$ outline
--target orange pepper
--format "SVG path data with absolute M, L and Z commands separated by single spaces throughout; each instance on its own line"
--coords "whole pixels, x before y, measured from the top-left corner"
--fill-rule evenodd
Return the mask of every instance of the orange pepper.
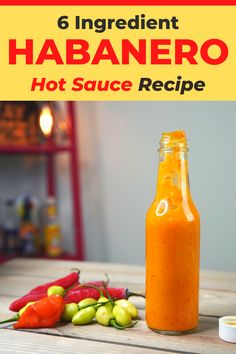
M 49 297 L 45 297 L 37 301 L 33 304 L 29 306 L 21 316 L 18 321 L 18 322 L 14 324 L 14 329 L 25 328 L 40 328 L 51 327 L 57 323 L 60 319 L 62 313 L 64 309 L 64 300 L 61 296 L 55 295 L 50 295 Z

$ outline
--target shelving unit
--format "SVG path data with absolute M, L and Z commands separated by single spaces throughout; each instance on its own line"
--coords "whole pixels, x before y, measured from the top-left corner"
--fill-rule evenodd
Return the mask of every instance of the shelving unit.
M 9 154 L 42 155 L 46 156 L 47 162 L 46 176 L 47 186 L 47 195 L 52 196 L 56 195 L 55 171 L 54 158 L 58 153 L 68 153 L 70 158 L 70 180 L 71 186 L 72 204 L 74 216 L 73 218 L 74 222 L 74 235 L 75 253 L 71 254 L 65 254 L 55 259 L 69 259 L 84 260 L 84 241 L 83 236 L 82 213 L 81 202 L 80 179 L 78 159 L 77 141 L 76 132 L 76 126 L 75 107 L 74 102 L 71 101 L 67 103 L 69 126 L 69 142 L 65 145 L 61 145 L 55 144 L 50 138 L 46 143 L 39 145 L 0 145 L 0 154 Z M 15 257 L 12 256 L 4 255 L 0 255 L 0 263 L 4 262 Z M 36 258 L 49 258 L 46 256 L 36 256 Z
M 42 145 L 24 146 L 23 144 L 22 146 L 6 145 L 0 145 L 0 154 L 48 154 L 53 153 L 66 152 L 71 151 L 72 147 L 69 145 L 62 146 L 51 143 L 46 143 Z

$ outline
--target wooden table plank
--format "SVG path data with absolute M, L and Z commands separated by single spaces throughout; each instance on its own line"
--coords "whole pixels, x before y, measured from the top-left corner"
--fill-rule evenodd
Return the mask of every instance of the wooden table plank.
M 139 291 L 144 289 L 144 269 L 140 266 L 131 266 L 114 264 L 100 263 L 77 262 L 67 261 L 67 262 L 47 260 L 16 259 L 5 263 L 5 264 L 0 267 L 0 275 L 3 283 L 0 286 L 0 294 L 11 295 L 12 293 L 7 292 L 7 288 L 6 286 L 10 281 L 13 285 L 15 290 L 15 295 L 20 295 L 20 292 L 26 292 L 32 287 L 42 283 L 50 281 L 53 279 L 64 276 L 69 273 L 72 268 L 79 268 L 81 271 L 80 279 L 83 281 L 98 279 L 105 279 L 105 273 L 109 271 L 109 275 L 111 279 L 111 284 L 121 285 L 125 287 L 128 283 L 131 286 L 133 291 Z M 42 272 L 42 265 L 45 270 L 45 273 Z M 21 288 L 17 285 L 21 282 Z
M 174 354 L 170 351 L 165 352 L 157 350 L 119 344 L 98 342 L 94 340 L 87 340 L 83 339 L 78 342 L 73 338 L 54 336 L 49 336 L 44 334 L 16 331 L 2 330 L 0 338 L 0 353 L 7 354 L 17 353 L 20 354 L 30 353 L 37 354 L 53 353 L 62 354 L 68 353 L 75 354 L 81 353 L 86 354 L 122 354 L 126 353 L 139 354 L 150 354 L 154 353 L 161 354 Z
M 236 291 L 236 272 L 232 272 L 214 271 L 205 270 L 201 271 L 201 278 L 200 287 L 203 289 L 212 289 L 219 290 L 232 291 Z
M 129 345 L 133 347 L 150 349 L 163 350 L 185 353 L 212 354 L 235 354 L 236 346 L 232 344 L 221 341 L 218 337 L 218 322 L 216 318 L 201 317 L 198 330 L 194 333 L 182 336 L 167 336 L 158 334 L 148 329 L 144 320 L 140 320 L 139 323 L 133 328 L 127 329 L 122 332 L 110 327 L 106 327 L 95 324 L 84 326 L 73 326 L 72 324 L 60 325 L 54 328 L 48 329 L 27 330 L 26 333 L 31 332 L 50 335 L 53 336 L 73 338 L 79 340 L 91 340 L 99 342 L 105 342 L 109 344 L 118 344 Z M 16 331 L 12 330 L 12 334 Z
M 70 261 L 65 261 L 33 259 L 17 258 L 16 259 L 9 261 L 4 264 L 0 265 L 0 274 L 4 275 L 15 276 L 21 275 L 27 277 L 35 278 L 35 284 L 41 281 L 55 279 L 55 277 L 60 277 L 65 275 L 69 272 L 71 268 L 77 268 L 81 269 L 81 278 L 84 280 L 88 280 L 100 278 L 103 278 L 104 273 L 108 272 L 112 280 L 117 283 L 121 283 L 126 282 L 135 286 L 143 285 L 145 281 L 145 271 L 143 266 L 139 266 L 109 263 L 109 270 L 107 263 L 101 263 Z M 200 280 L 200 287 L 203 289 L 212 289 L 230 291 L 236 291 L 236 272 L 226 272 L 202 270 Z M 46 272 L 46 274 L 42 274 L 42 264 Z
M 81 270 L 81 276 L 82 280 L 85 276 L 90 279 L 103 278 L 105 273 L 109 273 L 115 281 L 122 281 L 123 273 L 129 278 L 131 283 L 136 282 L 144 282 L 144 266 L 124 265 L 125 264 L 106 263 L 85 262 L 71 261 L 66 261 L 48 260 L 17 258 L 7 262 L 0 266 L 0 274 L 9 275 L 21 275 L 40 278 L 43 277 L 47 277 L 49 280 L 58 277 L 64 276 L 69 273 L 72 268 L 77 268 Z M 42 274 L 42 263 L 45 270 L 46 270 L 45 274 Z
M 228 315 L 236 315 L 236 292 L 231 292 L 215 290 L 210 290 L 200 289 L 199 309 L 199 313 L 206 316 L 216 316 L 220 317 Z

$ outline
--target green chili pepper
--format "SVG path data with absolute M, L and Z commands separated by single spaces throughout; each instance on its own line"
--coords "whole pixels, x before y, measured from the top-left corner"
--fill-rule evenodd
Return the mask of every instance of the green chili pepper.
M 109 309 L 110 309 L 111 312 L 113 308 L 113 306 L 111 302 L 110 301 L 112 300 L 107 299 L 107 298 L 103 296 L 99 298 L 97 304 L 97 308 L 100 307 L 101 304 L 103 304 Z
M 114 309 L 113 310 L 113 315 L 115 319 L 117 324 L 121 326 L 126 326 L 131 324 L 132 322 L 131 316 L 126 308 L 123 307 L 119 305 L 115 305 Z
M 71 321 L 74 316 L 79 310 L 78 305 L 75 303 L 68 303 L 70 304 L 65 304 L 64 310 L 62 314 L 61 319 L 63 321 Z
M 98 301 L 96 299 L 92 298 L 86 298 L 82 300 L 78 303 L 79 309 L 81 309 L 88 306 L 89 305 L 97 305 Z
M 83 325 L 91 323 L 95 315 L 96 311 L 93 306 L 92 306 L 82 309 L 74 315 L 72 319 L 72 323 L 75 325 Z
M 116 303 L 114 304 L 119 305 L 123 307 L 128 311 L 131 316 L 132 319 L 134 319 L 138 318 L 138 311 L 136 307 L 129 301 L 124 299 L 121 299 L 114 302 Z
M 110 322 L 114 317 L 112 311 L 108 306 L 109 304 L 101 306 L 97 309 L 96 315 L 96 319 L 98 323 L 104 326 L 109 326 Z
M 60 286 L 55 285 L 50 287 L 49 287 L 47 291 L 47 295 L 49 296 L 55 294 L 53 295 L 58 295 L 62 297 L 63 297 L 65 292 L 64 288 Z

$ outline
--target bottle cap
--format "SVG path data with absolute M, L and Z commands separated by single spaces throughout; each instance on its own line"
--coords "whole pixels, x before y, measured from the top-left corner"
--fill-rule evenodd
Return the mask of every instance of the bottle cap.
M 219 336 L 222 340 L 233 343 L 236 343 L 236 316 L 224 316 L 219 319 Z

